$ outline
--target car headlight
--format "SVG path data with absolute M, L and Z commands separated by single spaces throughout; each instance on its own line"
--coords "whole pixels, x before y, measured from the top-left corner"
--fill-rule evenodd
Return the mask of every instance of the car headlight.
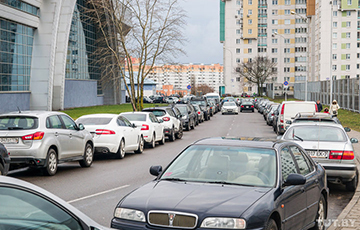
M 115 211 L 114 216 L 117 218 L 125 219 L 134 221 L 145 222 L 145 214 L 141 211 L 136 210 L 132 209 L 122 208 L 116 208 Z
M 204 219 L 201 225 L 202 228 L 212 228 L 231 229 L 245 229 L 246 227 L 246 222 L 244 219 L 234 218 L 222 218 L 211 217 Z

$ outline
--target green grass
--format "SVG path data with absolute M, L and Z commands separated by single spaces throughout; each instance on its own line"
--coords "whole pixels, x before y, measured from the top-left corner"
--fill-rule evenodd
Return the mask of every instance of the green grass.
M 89 114 L 106 113 L 118 114 L 124 112 L 129 112 L 133 111 L 131 104 L 127 103 L 128 104 L 114 105 L 93 106 L 91 107 L 84 107 L 69 109 L 62 111 L 63 112 L 67 114 L 75 120 L 80 117 L 80 116 Z M 144 104 L 144 108 L 152 107 L 157 106 L 167 106 L 167 104 Z

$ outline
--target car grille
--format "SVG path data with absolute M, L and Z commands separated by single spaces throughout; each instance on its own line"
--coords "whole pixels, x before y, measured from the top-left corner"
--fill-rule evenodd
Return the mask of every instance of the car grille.
M 192 229 L 196 227 L 198 218 L 196 215 L 187 213 L 183 213 L 167 211 L 150 211 L 148 215 L 149 224 L 157 226 L 170 227 L 175 228 L 188 229 Z

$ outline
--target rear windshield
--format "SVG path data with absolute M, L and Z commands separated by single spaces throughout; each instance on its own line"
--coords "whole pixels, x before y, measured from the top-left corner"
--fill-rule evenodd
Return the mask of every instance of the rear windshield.
M 92 117 L 87 117 L 89 118 L 83 117 L 85 118 L 79 118 L 77 121 L 77 123 L 82 123 L 84 125 L 104 125 L 109 124 L 112 119 L 113 118 L 108 118 Z
M 286 140 L 293 140 L 314 141 L 335 142 L 345 142 L 347 139 L 345 135 L 346 135 L 342 130 L 336 127 L 313 126 L 312 126 L 300 126 L 296 127 L 290 127 L 285 137 Z
M 38 128 L 38 118 L 34 117 L 20 116 L 3 116 L 1 117 L 0 118 L 0 130 L 11 130 L 34 129 Z
M 192 105 L 193 104 L 194 104 L 206 106 L 206 105 L 205 101 L 199 100 L 195 101 L 190 101 Z
M 135 114 L 122 114 L 122 116 L 126 117 L 128 120 L 133 121 L 146 121 L 146 114 L 139 114 L 133 113 Z
M 322 122 L 337 123 L 334 120 L 330 119 L 323 119 L 309 118 L 305 119 L 301 118 L 300 119 L 296 119 L 292 122 L 294 123 L 307 122 Z
M 225 101 L 224 106 L 236 106 L 235 102 L 226 102 Z
M 245 105 L 253 105 L 253 103 L 249 101 L 246 101 L 241 104 Z
M 178 106 L 180 107 L 177 107 L 180 111 L 182 115 L 186 115 L 188 112 L 187 111 L 187 107 L 183 106 Z
M 151 112 L 157 117 L 161 117 L 167 114 L 166 113 L 166 112 L 162 110 L 147 110 L 144 112 Z

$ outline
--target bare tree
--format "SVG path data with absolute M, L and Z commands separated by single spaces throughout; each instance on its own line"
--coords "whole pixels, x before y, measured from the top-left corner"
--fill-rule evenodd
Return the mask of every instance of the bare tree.
M 109 72 L 119 71 L 119 74 L 103 75 L 107 77 L 102 82 L 110 81 L 113 82 L 114 78 L 122 80 L 128 93 L 134 111 L 143 109 L 143 88 L 145 79 L 150 73 L 156 62 L 163 62 L 168 61 L 180 54 L 184 53 L 182 46 L 186 41 L 182 32 L 186 16 L 183 10 L 179 7 L 178 0 L 89 0 L 92 6 L 93 14 L 103 36 L 103 42 L 107 51 L 103 50 L 109 54 L 106 57 L 114 60 L 114 66 L 108 66 Z
M 277 63 L 274 63 L 266 57 L 257 56 L 253 61 L 244 63 L 246 62 L 241 63 L 237 66 L 235 70 L 238 75 L 241 79 L 245 79 L 250 82 L 256 84 L 258 88 L 258 95 L 262 95 L 262 86 L 266 81 L 271 79 L 274 74 L 275 76 L 277 72 L 275 67 Z

